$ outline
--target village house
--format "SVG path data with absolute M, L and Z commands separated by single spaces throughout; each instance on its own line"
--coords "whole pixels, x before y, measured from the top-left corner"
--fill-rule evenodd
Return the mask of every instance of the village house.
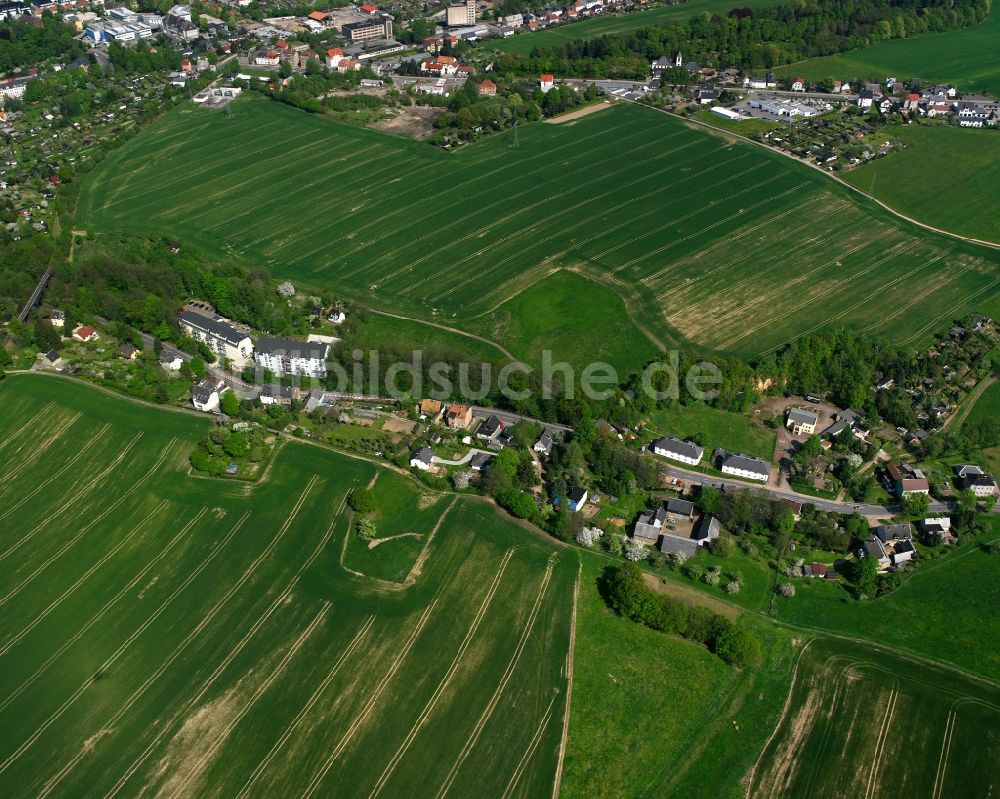
M 422 471 L 428 471 L 431 466 L 433 454 L 430 448 L 424 447 L 414 453 L 410 460 L 410 467 L 418 469 Z
M 995 496 L 997 492 L 997 482 L 992 476 L 984 472 L 979 466 L 969 464 L 954 467 L 962 488 L 971 490 L 976 497 L 981 498 Z
M 139 350 L 132 344 L 124 344 L 117 349 L 117 356 L 127 361 L 135 361 L 139 354 Z
M 800 77 L 795 77 L 791 83 L 791 90 L 797 92 L 805 92 L 806 88 L 806 84 L 804 78 Z
M 789 408 L 786 419 L 786 427 L 790 429 L 794 435 L 811 435 L 815 433 L 819 417 L 817 413 L 809 410 L 798 408 Z
M 860 558 L 868 556 L 874 557 L 877 561 L 879 571 L 886 571 L 892 563 L 882 543 L 877 537 L 873 536 L 872 538 L 863 542 L 862 543 L 856 554 Z
M 180 368 L 183 361 L 179 355 L 165 351 L 164 349 L 159 356 L 159 363 L 161 367 L 169 371 L 178 371 Z
M 554 77 L 550 74 L 541 74 L 539 81 L 539 85 L 542 92 L 547 92 L 554 88 Z
M 901 467 L 894 463 L 888 463 L 885 468 L 887 479 L 891 489 L 897 497 L 902 498 L 911 494 L 929 494 L 929 482 L 921 471 L 910 467 Z
M 205 378 L 191 389 L 191 393 L 192 403 L 195 409 L 206 412 L 213 412 L 218 409 L 220 402 L 219 392 L 218 389 L 220 384 L 216 380 L 209 378 Z
M 698 465 L 702 459 L 704 452 L 703 447 L 691 442 L 664 437 L 654 441 L 651 446 L 653 453 L 659 456 L 672 460 L 690 465 Z
M 418 406 L 418 411 L 421 416 L 424 416 L 432 422 L 436 421 L 441 414 L 443 407 L 441 401 L 434 399 L 422 399 Z
M 220 318 L 206 316 L 189 309 L 182 312 L 178 320 L 182 331 L 196 340 L 205 344 L 222 359 L 226 359 L 237 368 L 241 368 L 252 359 L 253 345 L 250 337 Z
M 478 93 L 481 96 L 495 96 L 497 92 L 497 86 L 491 79 L 485 79 L 479 84 Z
M 335 69 L 344 58 L 344 52 L 342 48 L 337 47 L 327 49 L 325 61 L 327 69 Z
M 777 79 L 773 72 L 769 72 L 764 76 L 754 76 L 750 77 L 745 80 L 745 85 L 750 88 L 755 89 L 773 89 L 777 87 Z
M 447 407 L 445 414 L 445 422 L 448 428 L 453 429 L 465 429 L 471 424 L 472 418 L 472 409 L 468 406 L 457 404 L 452 404 Z
M 568 506 L 569 510 L 574 512 L 582 510 L 586 503 L 589 495 L 586 489 L 576 487 L 571 490 L 568 495 Z
M 88 325 L 81 325 L 74 329 L 72 336 L 73 339 L 80 342 L 90 342 L 99 340 L 100 336 L 94 328 Z
M 298 387 L 284 386 L 277 384 L 265 384 L 261 388 L 259 397 L 261 404 L 266 406 L 276 404 L 286 406 L 290 406 L 293 401 L 299 401 L 308 400 L 310 394 L 303 395 Z
M 57 329 L 61 329 L 64 327 L 65 319 L 65 314 L 62 310 L 54 309 L 49 313 L 49 320 L 52 327 Z
M 735 454 L 724 454 L 721 458 L 720 469 L 723 474 L 767 483 L 770 475 L 771 464 L 759 458 Z
M 543 430 L 540 437 L 533 446 L 533 450 L 540 455 L 546 456 L 550 455 L 553 447 L 554 441 L 552 434 L 547 430 Z

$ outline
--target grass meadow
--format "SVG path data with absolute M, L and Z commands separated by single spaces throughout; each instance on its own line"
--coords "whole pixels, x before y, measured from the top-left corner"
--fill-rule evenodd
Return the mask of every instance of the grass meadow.
M 1000 605 L 1000 559 L 983 551 L 980 545 L 997 537 L 1000 532 L 1000 523 L 992 519 L 982 522 L 989 527 L 974 541 L 963 542 L 960 549 L 934 562 L 926 563 L 897 590 L 875 600 L 860 603 L 850 598 L 840 585 L 816 580 L 799 581 L 795 598 L 775 600 L 776 615 L 782 622 L 849 635 L 859 635 L 891 646 L 950 663 L 1000 682 L 1000 652 L 995 644 L 1000 637 L 1000 622 L 994 609 Z
M 1000 33 L 1000 15 L 992 12 L 982 24 L 962 29 L 888 41 L 852 52 L 812 59 L 774 70 L 780 75 L 789 76 L 800 75 L 811 81 L 828 78 L 843 79 L 895 77 L 900 80 L 917 77 L 928 83 L 951 82 L 963 91 L 1000 95 L 1000 49 L 996 46 Z
M 683 2 L 658 6 L 648 10 L 606 15 L 567 24 L 553 26 L 533 33 L 525 31 L 502 40 L 483 42 L 482 48 L 499 52 L 528 55 L 536 48 L 552 47 L 574 40 L 595 38 L 605 35 L 621 34 L 676 21 L 684 21 L 704 13 L 715 14 L 727 14 L 731 9 L 747 7 L 752 8 L 766 5 L 768 0 L 752 0 L 742 3 L 736 3 L 732 0 L 687 0 Z
M 624 104 L 562 125 L 526 125 L 517 136 L 498 134 L 456 153 L 315 117 L 256 96 L 233 103 L 231 116 L 191 106 L 172 110 L 89 174 L 79 203 L 78 224 L 91 231 L 158 232 L 168 230 L 211 255 L 235 257 L 305 288 L 322 286 L 385 310 L 491 335 L 521 359 L 546 342 L 559 360 L 588 360 L 596 338 L 560 317 L 587 318 L 593 331 L 612 331 L 626 346 L 605 343 L 602 348 L 622 366 L 634 362 L 635 330 L 624 334 L 616 294 L 635 327 L 657 348 L 683 344 L 740 355 L 765 353 L 806 332 L 837 325 L 884 336 L 897 345 L 919 344 L 954 317 L 980 306 L 1000 290 L 999 253 L 928 233 L 887 215 L 802 165 L 754 146 L 711 134 L 649 109 Z M 566 283 L 549 293 L 545 279 L 564 270 L 586 279 L 586 288 L 573 289 L 577 304 L 566 300 Z M 535 317 L 506 322 L 511 301 Z
M 891 137 L 906 143 L 907 149 L 858 167 L 843 175 L 845 180 L 903 213 L 929 225 L 981 240 L 1000 243 L 1000 204 L 995 187 L 1000 184 L 1000 137 L 992 130 L 960 128 L 956 126 L 931 126 L 911 125 L 891 128 Z
M 761 750 L 776 722 L 787 693 L 794 654 L 789 634 L 751 618 L 745 620 L 764 643 L 765 661 L 760 667 L 735 672 L 703 647 L 652 630 L 617 616 L 607 607 L 597 585 L 608 560 L 588 553 L 584 558 L 578 610 L 572 711 L 561 797 L 580 797 L 715 796 L 726 799 L 745 796 L 742 780 Z
M 761 757 L 747 795 L 754 796 L 871 798 L 897 796 L 964 797 L 991 796 L 1000 782 L 1000 739 L 995 735 L 1000 719 L 1000 688 L 902 658 L 871 645 L 842 639 L 820 639 L 811 641 L 798 659 L 789 702 L 775 735 Z
M 264 481 L 251 485 L 191 477 L 185 458 L 210 421 L 133 404 L 65 380 L 24 374 L 0 383 L 0 521 L 0 672 L 0 794 L 7 796 L 363 796 L 542 796 L 552 792 L 567 700 L 565 667 L 578 562 L 574 552 L 559 550 L 472 498 L 428 497 L 409 480 L 370 463 L 297 442 L 284 444 Z M 350 489 L 375 479 L 381 533 L 421 532 L 421 550 L 403 549 L 391 561 L 341 563 L 351 521 L 344 504 Z M 388 550 L 406 538 L 385 542 L 375 550 Z M 406 567 L 405 588 L 393 580 Z

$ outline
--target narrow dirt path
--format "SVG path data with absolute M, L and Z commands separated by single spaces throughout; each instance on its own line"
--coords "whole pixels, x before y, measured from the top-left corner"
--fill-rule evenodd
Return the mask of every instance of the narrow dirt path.
M 558 799 L 560 793 L 562 772 L 567 745 L 571 707 L 574 667 L 575 637 L 578 599 L 582 573 L 582 559 L 579 564 L 578 573 L 574 589 L 570 626 L 569 645 L 566 662 L 567 677 L 566 696 L 561 739 L 552 795 L 553 799 Z
M 484 337 L 438 323 L 375 309 L 369 308 L 370 312 L 383 316 L 412 322 L 425 325 L 468 338 L 473 339 L 490 346 L 496 349 L 506 357 L 512 361 L 517 359 L 511 352 L 496 342 Z
M 987 388 L 997 381 L 997 375 L 990 375 L 979 382 L 970 393 L 957 411 L 942 424 L 942 430 L 947 429 L 953 423 L 959 427 L 969 415 L 973 408 Z

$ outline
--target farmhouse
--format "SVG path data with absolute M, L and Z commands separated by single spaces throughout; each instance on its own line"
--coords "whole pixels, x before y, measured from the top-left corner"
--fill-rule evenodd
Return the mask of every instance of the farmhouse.
M 254 359 L 258 366 L 271 371 L 277 375 L 296 374 L 319 378 L 326 376 L 326 361 L 329 351 L 329 344 L 321 342 L 311 342 L 267 336 L 262 336 L 258 339 L 254 353 Z
M 716 517 L 707 514 L 701 517 L 692 534 L 692 539 L 696 541 L 699 546 L 707 546 L 712 541 L 718 538 L 721 530 L 721 523 Z
M 165 350 L 159 355 L 159 363 L 161 367 L 170 371 L 175 371 L 179 370 L 183 361 L 179 355 L 168 352 Z
M 568 497 L 568 507 L 570 511 L 578 511 L 582 509 L 586 503 L 588 498 L 588 494 L 587 490 L 579 487 L 576 487 L 569 492 Z
M 219 385 L 215 380 L 207 378 L 201 381 L 195 386 L 191 390 L 192 403 L 195 409 L 206 412 L 214 412 L 219 406 L 220 401 L 218 389 Z
M 720 470 L 725 474 L 766 483 L 770 475 L 771 464 L 759 458 L 734 454 L 732 455 L 723 455 L 721 462 Z
M 900 524 L 882 525 L 875 529 L 874 534 L 884 545 L 894 541 L 911 540 L 913 536 L 912 524 L 906 523 L 898 523 Z
M 985 473 L 978 465 L 966 464 L 953 467 L 963 489 L 970 489 L 974 495 L 981 498 L 995 495 L 997 491 L 997 482 L 990 474 Z
M 472 409 L 468 406 L 457 404 L 453 404 L 448 406 L 445 412 L 445 422 L 448 428 L 453 429 L 464 429 L 468 427 L 472 420 Z
M 80 342 L 86 342 L 97 341 L 100 337 L 96 330 L 92 327 L 87 325 L 82 325 L 73 330 L 72 338 Z
M 886 467 L 886 476 L 891 488 L 897 496 L 902 498 L 910 494 L 929 494 L 929 482 L 921 471 L 907 467 L 906 473 L 896 463 L 889 463 Z
M 878 538 L 873 536 L 871 539 L 863 542 L 857 552 L 858 557 L 863 557 L 870 556 L 875 558 L 878 562 L 879 571 L 883 571 L 889 568 L 891 561 L 887 554 L 884 546 Z
M 196 340 L 206 344 L 211 350 L 237 367 L 242 367 L 252 358 L 253 346 L 250 337 L 219 317 L 209 317 L 189 309 L 182 312 L 179 318 L 179 323 L 182 331 Z
M 671 514 L 689 521 L 693 520 L 695 512 L 695 507 L 693 503 L 687 500 L 673 498 L 667 501 L 665 505 L 667 513 Z
M 662 532 L 663 525 L 666 519 L 666 509 L 661 505 L 654 510 L 645 511 L 640 514 L 633 528 L 633 538 L 648 545 L 656 545 Z
M 817 413 L 809 410 L 798 408 L 789 408 L 786 420 L 786 427 L 790 429 L 794 435 L 799 435 L 803 434 L 810 435 L 814 434 L 816 429 L 819 417 Z
M 424 447 L 414 453 L 410 460 L 410 466 L 425 471 L 430 470 L 433 454 L 430 448 Z
M 652 447 L 653 453 L 665 458 L 690 465 L 696 465 L 700 463 L 704 453 L 703 447 L 688 441 L 682 441 L 671 438 L 662 438 L 653 442 Z
M 540 455 L 548 456 L 551 452 L 553 447 L 554 441 L 552 434 L 547 430 L 543 430 L 542 434 L 533 446 L 533 450 Z
M 901 564 L 912 560 L 916 556 L 916 551 L 913 542 L 908 540 L 898 542 L 893 548 L 892 557 L 893 564 L 897 566 Z

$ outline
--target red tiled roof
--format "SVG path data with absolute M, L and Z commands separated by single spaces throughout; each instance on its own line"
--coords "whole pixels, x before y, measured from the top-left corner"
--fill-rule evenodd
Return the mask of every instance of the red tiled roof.
M 550 74 L 542 74 L 539 79 L 543 82 L 553 82 L 554 80 L 553 76 Z
M 342 56 L 344 55 L 343 49 L 339 47 L 329 48 L 326 53 L 327 57 Z
M 96 332 L 94 328 L 86 325 L 81 327 L 76 331 L 75 335 L 79 336 L 80 338 L 85 339 L 91 336 Z
M 327 17 L 327 14 L 324 12 L 318 11 L 314 11 L 307 14 L 308 18 L 318 22 L 324 21 Z
M 496 88 L 496 84 L 489 79 L 484 79 L 479 86 L 487 88 Z
M 373 13 L 377 11 L 377 7 L 373 5 L 369 4 L 361 5 L 361 9 L 369 13 Z

